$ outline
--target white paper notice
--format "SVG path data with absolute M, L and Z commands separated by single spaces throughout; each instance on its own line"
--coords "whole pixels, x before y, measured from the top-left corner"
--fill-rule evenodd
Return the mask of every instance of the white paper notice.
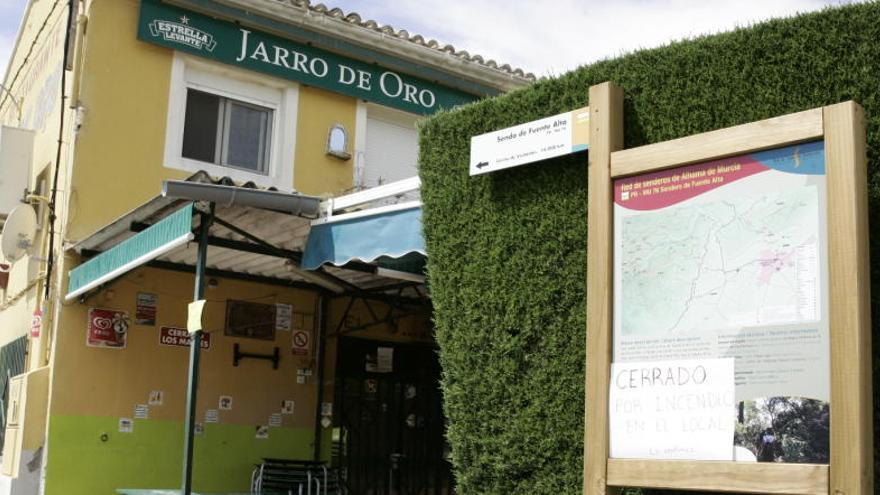
M 134 413 L 134 419 L 149 419 L 149 406 L 145 404 L 139 404 L 135 406 Z
M 118 424 L 118 431 L 121 433 L 133 433 L 133 420 L 130 418 L 120 418 Z
M 378 347 L 377 351 L 376 372 L 388 373 L 393 371 L 393 353 L 394 349 L 390 347 Z
M 219 413 L 217 409 L 209 409 L 205 411 L 205 423 L 219 423 Z
M 282 425 L 282 415 L 279 413 L 274 413 L 270 415 L 269 419 L 268 426 L 273 427 L 281 427 Z
M 292 304 L 276 303 L 276 314 L 275 327 L 277 331 L 291 331 L 292 311 Z
M 710 460 L 733 460 L 735 411 L 734 358 L 649 362 L 612 363 L 609 403 L 610 455 L 615 458 Z

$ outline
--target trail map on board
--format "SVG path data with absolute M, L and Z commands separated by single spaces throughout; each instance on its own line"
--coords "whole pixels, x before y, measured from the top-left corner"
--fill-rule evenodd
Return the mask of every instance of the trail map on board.
M 761 455 L 788 462 L 827 462 L 827 429 L 830 382 L 827 268 L 827 228 L 824 143 L 819 141 L 618 179 L 614 183 L 614 310 L 613 361 L 617 363 L 673 363 L 703 359 L 734 359 L 736 435 L 730 458 L 761 459 Z M 778 417 L 802 417 L 801 423 L 826 426 L 791 433 L 772 431 Z
M 676 207 L 649 214 L 629 217 L 622 222 L 622 303 L 630 309 L 621 316 L 623 334 L 678 334 L 706 328 L 725 329 L 816 320 L 818 316 L 818 194 L 815 185 L 792 190 L 727 199 L 722 201 Z

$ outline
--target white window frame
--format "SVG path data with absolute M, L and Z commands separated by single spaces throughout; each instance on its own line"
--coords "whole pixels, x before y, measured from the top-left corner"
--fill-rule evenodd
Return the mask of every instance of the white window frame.
M 213 177 L 229 176 L 235 181 L 246 182 L 251 181 L 262 187 L 275 187 L 282 191 L 292 191 L 294 164 L 298 98 L 298 85 L 234 68 L 205 62 L 175 51 L 172 63 L 164 155 L 164 167 L 193 173 L 203 170 Z M 268 159 L 266 173 L 256 173 L 240 168 L 182 157 L 187 90 L 191 88 L 223 97 L 271 109 L 272 113 Z

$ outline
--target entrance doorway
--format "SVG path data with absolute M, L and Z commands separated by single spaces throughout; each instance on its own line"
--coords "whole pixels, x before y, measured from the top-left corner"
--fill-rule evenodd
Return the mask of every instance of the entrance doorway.
M 440 368 L 436 348 L 430 345 L 390 343 L 342 336 L 339 342 L 335 394 L 339 432 L 334 445 L 337 461 L 344 474 L 351 495 L 451 495 L 454 491 L 450 465 L 447 459 L 448 449 L 445 439 L 445 423 L 442 411 L 442 396 L 439 388 Z

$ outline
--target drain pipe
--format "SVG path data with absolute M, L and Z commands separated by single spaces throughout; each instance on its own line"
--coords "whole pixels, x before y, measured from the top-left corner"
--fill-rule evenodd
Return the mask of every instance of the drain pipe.
M 318 298 L 318 337 L 315 341 L 317 346 L 317 394 L 315 411 L 313 460 L 319 461 L 321 454 L 323 427 L 321 423 L 322 417 L 322 404 L 324 400 L 325 356 L 326 340 L 328 297 L 324 292 L 320 292 Z

